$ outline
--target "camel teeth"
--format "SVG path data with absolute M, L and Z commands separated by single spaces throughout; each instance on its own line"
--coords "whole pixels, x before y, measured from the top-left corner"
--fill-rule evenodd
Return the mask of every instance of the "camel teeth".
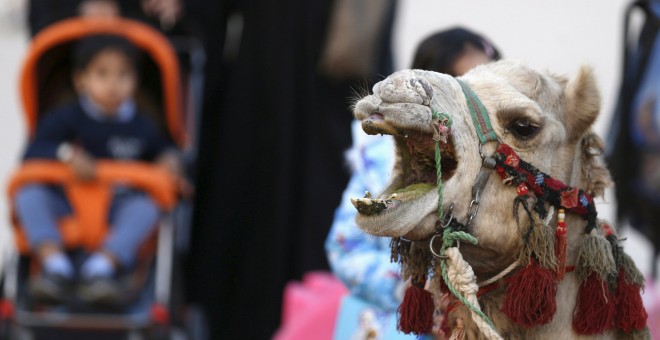
M 370 205 L 372 204 L 372 200 L 367 198 L 361 198 L 363 199 L 358 199 L 358 202 L 362 203 L 366 205 Z

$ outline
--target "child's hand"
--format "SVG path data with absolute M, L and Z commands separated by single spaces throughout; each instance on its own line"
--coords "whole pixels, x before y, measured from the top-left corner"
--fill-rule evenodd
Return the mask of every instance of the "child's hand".
M 157 159 L 156 164 L 171 173 L 175 177 L 177 188 L 182 196 L 188 198 L 192 197 L 194 193 L 194 188 L 188 181 L 185 176 L 183 168 L 183 163 L 180 157 L 177 152 L 170 151 L 164 153 Z
M 183 15 L 183 6 L 181 0 L 142 0 L 141 3 L 143 11 L 149 16 L 155 17 L 160 21 L 161 27 L 165 30 L 169 30 L 180 20 Z
M 86 17 L 101 17 L 105 18 L 112 17 L 118 17 L 120 14 L 120 10 L 119 5 L 116 1 L 108 0 L 84 0 L 78 7 L 78 11 L 81 16 Z
M 77 178 L 84 180 L 91 180 L 95 179 L 96 175 L 96 160 L 90 155 L 81 148 L 75 148 L 75 149 L 67 164 L 69 164 Z
M 159 156 L 156 161 L 156 165 L 164 169 L 169 172 L 173 175 L 179 177 L 183 175 L 183 165 L 180 157 L 177 152 L 173 151 L 166 151 Z

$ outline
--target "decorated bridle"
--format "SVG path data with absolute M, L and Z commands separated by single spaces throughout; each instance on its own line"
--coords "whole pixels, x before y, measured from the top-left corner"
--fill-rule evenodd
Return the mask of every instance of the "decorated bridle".
M 435 260 L 424 258 L 424 264 L 416 268 L 416 275 L 412 275 L 412 285 L 407 291 L 400 308 L 399 329 L 406 333 L 428 333 L 433 324 L 433 303 L 431 295 L 423 289 L 427 274 L 420 271 L 429 266 L 441 269 L 435 276 L 442 276 L 441 289 L 445 292 L 450 292 L 469 309 L 474 322 L 487 339 L 501 339 L 490 319 L 481 311 L 477 297 L 480 287 L 489 285 L 508 275 L 519 266 L 524 267 L 506 279 L 506 293 L 502 310 L 515 323 L 526 328 L 549 323 L 555 314 L 557 285 L 567 271 L 566 260 L 567 250 L 565 212 L 581 216 L 586 222 L 582 244 L 578 247 L 575 270 L 581 282 L 573 315 L 573 328 L 578 334 L 592 335 L 615 329 L 628 333 L 645 330 L 646 316 L 639 293 L 644 279 L 627 255 L 623 253 L 612 228 L 605 224 L 601 226 L 604 236 L 598 233 L 597 214 L 593 198 L 582 190 L 567 185 L 543 172 L 521 159 L 509 145 L 500 142 L 491 125 L 487 110 L 469 86 L 456 78 L 464 94 L 478 139 L 482 166 L 471 190 L 471 199 L 464 225 L 452 215 L 450 206 L 447 215 L 443 214 L 440 144 L 448 141 L 452 123 L 451 116 L 433 110 L 433 118 L 438 195 L 438 221 L 428 246 Z M 476 244 L 478 240 L 466 231 L 478 213 L 481 194 L 493 171 L 496 171 L 506 185 L 515 187 L 518 194 L 514 201 L 514 217 L 519 224 L 520 207 L 528 215 L 529 224 L 522 235 L 523 247 L 515 262 L 493 278 L 478 284 L 471 267 L 462 257 L 458 248 L 461 241 Z M 404 263 L 412 250 L 399 239 L 393 239 L 392 258 Z M 486 155 L 482 149 L 488 143 L 498 143 L 493 155 Z M 548 225 L 555 209 L 558 209 L 557 228 Z

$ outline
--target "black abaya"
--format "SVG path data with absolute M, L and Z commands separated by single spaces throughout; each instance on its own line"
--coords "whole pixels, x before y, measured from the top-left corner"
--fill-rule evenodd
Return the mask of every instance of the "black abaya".
M 354 83 L 346 81 L 334 82 L 319 75 L 318 66 L 332 5 L 331 0 L 247 1 L 234 3 L 200 1 L 189 3 L 189 14 L 203 27 L 208 63 L 201 137 L 196 207 L 193 228 L 192 252 L 188 262 L 189 294 L 191 299 L 202 304 L 208 314 L 214 339 L 269 339 L 280 322 L 281 298 L 285 282 L 300 278 L 304 272 L 328 268 L 323 245 L 331 224 L 334 210 L 348 181 L 348 173 L 342 154 L 351 145 L 350 128 L 352 117 L 349 109 Z M 226 19 L 232 11 L 240 12 L 244 21 L 238 56 L 232 60 L 223 59 Z M 388 74 L 392 68 L 379 68 L 380 74 Z M 382 46 L 389 57 L 389 43 Z M 391 59 L 387 58 L 381 62 L 390 65 Z

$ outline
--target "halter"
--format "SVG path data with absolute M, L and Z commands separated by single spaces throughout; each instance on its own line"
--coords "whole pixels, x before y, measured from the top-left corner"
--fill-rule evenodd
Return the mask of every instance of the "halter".
M 495 170 L 505 180 L 504 184 L 516 186 L 519 196 L 527 196 L 530 190 L 539 200 L 538 206 L 547 202 L 558 209 L 563 209 L 581 216 L 588 222 L 584 232 L 588 234 L 596 228 L 596 222 L 597 214 L 593 198 L 582 190 L 567 185 L 543 172 L 521 159 L 510 146 L 499 141 L 491 124 L 487 110 L 472 89 L 463 81 L 456 79 L 462 90 L 479 140 L 479 152 L 482 159 L 482 166 L 476 178 L 471 191 L 471 198 L 465 228 L 469 227 L 472 221 L 477 215 L 480 203 L 481 194 L 490 177 L 490 170 Z M 439 232 L 446 227 L 455 222 L 450 209 L 448 218 L 443 218 L 442 207 L 442 185 L 440 164 L 439 139 L 434 137 L 436 144 L 437 185 L 440 195 L 438 206 L 439 223 L 435 232 Z M 433 111 L 433 117 L 436 124 L 445 122 L 451 127 L 451 121 L 446 114 Z M 497 142 L 496 151 L 491 155 L 484 155 L 483 146 L 490 142 Z M 541 210 L 541 214 L 544 218 L 547 212 Z
M 480 143 L 479 148 L 479 152 L 482 159 L 482 167 L 476 179 L 472 189 L 472 199 L 468 211 L 468 218 L 466 224 L 468 228 L 472 221 L 477 215 L 480 202 L 480 195 L 488 181 L 490 174 L 488 170 L 492 170 L 495 166 L 495 161 L 492 157 L 484 155 L 483 146 L 489 142 L 495 142 L 500 143 L 493 129 L 486 109 L 478 97 L 469 86 L 460 80 L 456 79 L 463 91 L 476 132 Z
M 493 157 L 485 155 L 482 147 L 489 142 L 495 142 L 500 143 L 490 122 L 487 110 L 477 96 L 468 85 L 458 79 L 456 79 L 462 90 L 466 99 L 467 104 L 477 136 L 480 142 L 479 147 L 479 152 L 482 159 L 482 166 L 480 171 L 476 178 L 471 191 L 471 199 L 468 211 L 466 224 L 459 229 L 467 229 L 478 213 L 480 202 L 481 194 L 489 179 L 491 172 L 496 166 L 496 162 Z M 437 183 L 439 196 L 438 207 L 438 220 L 439 222 L 436 226 L 436 235 L 442 234 L 442 230 L 453 223 L 457 223 L 451 215 L 451 206 L 449 215 L 447 219 L 443 219 L 442 200 L 442 191 L 441 168 L 439 146 L 440 138 L 434 137 L 436 144 L 436 155 Z M 433 111 L 433 117 L 436 125 L 444 123 L 450 127 L 451 121 L 446 114 Z M 430 243 L 430 247 L 434 255 L 438 256 L 433 249 L 433 238 Z M 434 130 L 441 130 L 439 127 Z
M 520 159 L 511 147 L 499 141 L 491 124 L 486 108 L 469 86 L 460 80 L 456 79 L 462 89 L 479 141 L 479 151 L 482 161 L 482 166 L 476 178 L 471 191 L 471 200 L 468 210 L 466 224 L 462 225 L 453 218 L 450 205 L 448 216 L 443 219 L 442 204 L 441 155 L 439 149 L 440 139 L 433 136 L 436 143 L 436 155 L 437 181 L 439 197 L 438 204 L 438 220 L 435 233 L 431 239 L 429 245 L 432 254 L 441 260 L 442 276 L 450 291 L 465 305 L 471 310 L 474 316 L 481 318 L 477 323 L 481 331 L 489 338 L 498 338 L 491 320 L 481 311 L 475 296 L 462 296 L 450 282 L 447 274 L 446 251 L 455 244 L 459 246 L 461 240 L 476 244 L 478 240 L 467 233 L 468 228 L 478 213 L 481 195 L 490 177 L 493 169 L 504 179 L 504 183 L 516 187 L 518 195 L 513 205 L 522 204 L 532 221 L 531 212 L 525 200 L 532 194 L 537 198 L 534 209 L 542 219 L 546 219 L 548 212 L 545 207 L 546 202 L 556 208 L 580 215 L 588 222 L 584 232 L 588 234 L 596 227 L 596 212 L 593 199 L 583 191 L 567 185 L 540 171 L 530 164 Z M 521 264 L 516 261 L 495 277 L 481 282 L 478 286 L 487 286 L 506 276 Z M 451 126 L 451 120 L 446 114 L 433 111 L 434 125 L 444 124 L 447 129 Z M 483 150 L 484 145 L 490 142 L 497 142 L 496 151 L 491 155 L 486 155 Z M 442 238 L 442 245 L 439 255 L 434 248 L 434 239 L 439 236 Z M 525 236 L 526 242 L 533 227 L 531 224 Z M 435 130 L 442 131 L 443 129 L 437 126 Z M 461 263 L 469 268 L 466 261 Z
M 441 138 L 433 137 L 436 143 L 435 148 L 438 194 L 438 222 L 436 226 L 436 230 L 429 243 L 431 253 L 442 260 L 441 264 L 442 277 L 448 288 L 459 301 L 470 309 L 475 322 L 484 335 L 490 339 L 500 339 L 491 320 L 480 309 L 477 297 L 474 293 L 478 286 L 475 282 L 462 286 L 460 290 L 451 283 L 448 274 L 448 266 L 447 262 L 450 257 L 452 265 L 462 267 L 465 272 L 474 279 L 474 275 L 468 263 L 463 260 L 458 250 L 461 241 L 466 241 L 476 245 L 477 240 L 466 232 L 472 221 L 478 213 L 481 194 L 490 177 L 490 172 L 496 165 L 495 159 L 484 154 L 483 147 L 487 142 L 499 142 L 492 126 L 487 111 L 475 93 L 470 89 L 468 85 L 456 79 L 463 91 L 478 138 L 480 142 L 479 151 L 482 161 L 482 167 L 471 190 L 472 198 L 468 210 L 467 222 L 464 226 L 457 222 L 451 214 L 451 205 L 447 220 L 443 220 L 442 198 L 441 160 L 440 145 Z M 434 111 L 433 116 L 437 131 L 445 131 L 448 135 L 452 120 L 445 114 Z M 442 236 L 442 246 L 439 255 L 434 251 L 434 241 L 437 236 Z M 459 291 L 470 291 L 474 292 L 465 294 Z M 441 125 L 445 125 L 446 129 L 442 129 Z M 455 249 L 452 244 L 458 244 Z M 447 256 L 450 252 L 453 255 Z

